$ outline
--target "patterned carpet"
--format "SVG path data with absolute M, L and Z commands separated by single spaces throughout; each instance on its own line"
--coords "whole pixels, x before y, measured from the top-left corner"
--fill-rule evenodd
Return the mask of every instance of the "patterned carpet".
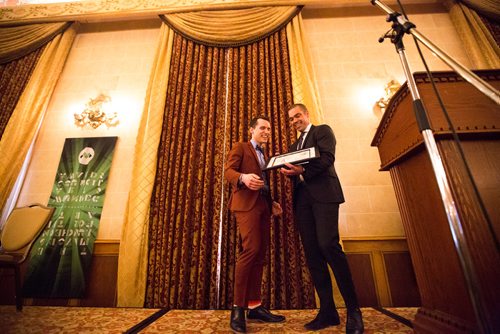
M 124 333 L 161 310 L 155 309 L 70 307 L 25 306 L 22 312 L 16 312 L 15 306 L 0 306 L 0 316 L 1 332 L 6 334 L 45 333 Z M 138 331 L 128 331 L 132 333 L 232 333 L 229 328 L 229 311 L 219 310 L 171 310 L 154 321 L 146 327 Z M 286 323 L 276 324 L 267 324 L 247 321 L 247 333 L 306 333 L 303 325 L 315 316 L 317 310 L 285 310 L 276 312 L 285 315 L 287 319 Z M 366 334 L 385 333 L 413 333 L 412 328 L 388 315 L 371 308 L 362 308 Z M 392 308 L 384 310 L 410 321 L 414 318 L 418 308 Z M 316 332 L 318 333 L 345 333 L 345 309 L 340 309 L 341 325 Z

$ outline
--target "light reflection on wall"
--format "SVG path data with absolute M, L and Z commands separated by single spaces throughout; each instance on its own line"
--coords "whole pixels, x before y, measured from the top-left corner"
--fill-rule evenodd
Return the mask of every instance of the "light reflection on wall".
M 373 107 L 374 103 L 384 94 L 384 84 L 382 83 L 380 84 L 370 84 L 360 85 L 357 89 L 354 95 L 354 103 L 358 106 L 359 110 L 364 110 L 367 114 L 371 114 Z

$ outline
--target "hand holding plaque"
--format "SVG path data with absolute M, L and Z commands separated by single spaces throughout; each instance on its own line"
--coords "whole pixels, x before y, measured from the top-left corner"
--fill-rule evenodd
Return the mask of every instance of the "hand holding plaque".
M 314 159 L 319 158 L 319 153 L 315 147 L 312 147 L 288 153 L 271 157 L 267 162 L 265 168 L 262 170 L 268 170 L 285 167 L 286 162 L 287 163 L 296 165 L 308 163 L 309 161 Z

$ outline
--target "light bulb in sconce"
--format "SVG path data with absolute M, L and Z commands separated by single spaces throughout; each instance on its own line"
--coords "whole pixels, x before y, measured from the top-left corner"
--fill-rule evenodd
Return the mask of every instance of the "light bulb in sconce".
M 381 116 L 385 111 L 389 102 L 392 97 L 401 86 L 401 84 L 396 80 L 391 80 L 385 85 L 384 89 L 385 93 L 384 96 L 377 100 L 373 108 L 374 113 L 380 118 Z
M 105 111 L 105 104 L 109 104 L 111 98 L 107 95 L 101 93 L 94 99 L 89 99 L 89 101 L 86 105 L 84 110 L 80 113 L 74 113 L 75 124 L 80 127 L 84 127 L 89 126 L 96 130 L 100 125 L 105 124 L 107 127 L 116 126 L 119 122 L 116 112 Z

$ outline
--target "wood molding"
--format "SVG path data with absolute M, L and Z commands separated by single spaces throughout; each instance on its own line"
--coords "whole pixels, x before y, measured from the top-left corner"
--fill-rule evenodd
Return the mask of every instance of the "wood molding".
M 410 258 L 408 246 L 405 237 L 398 237 L 388 236 L 384 237 L 366 238 L 367 237 L 352 238 L 346 238 L 342 239 L 343 247 L 350 262 L 351 268 L 360 299 L 369 300 L 373 300 L 371 286 L 373 280 L 377 301 L 377 305 L 362 305 L 365 306 L 379 306 L 383 307 L 400 306 L 420 306 L 420 300 L 417 286 L 414 279 L 413 268 L 409 259 Z M 360 260 L 354 261 L 354 256 L 362 256 L 369 259 L 371 276 L 367 276 L 368 268 L 355 268 L 362 263 Z M 411 297 L 405 299 L 396 297 L 401 296 L 401 290 L 408 291 L 412 291 Z M 393 266 L 399 266 L 404 265 L 404 270 L 395 270 Z M 395 277 L 394 272 L 401 273 L 400 277 Z M 392 298 L 394 293 L 396 298 Z
M 199 10 L 216 10 L 245 8 L 259 6 L 279 6 L 302 5 L 323 8 L 370 6 L 370 2 L 366 0 L 190 0 L 100 0 L 86 1 L 14 6 L 0 8 L 0 25 L 62 21 L 78 21 L 82 22 L 129 19 L 141 19 L 155 17 L 161 14 Z M 432 4 L 443 2 L 438 0 L 412 0 L 407 2 L 414 4 Z M 387 0 L 387 4 L 393 4 L 397 1 Z
M 94 246 L 93 255 L 96 256 L 118 256 L 119 252 L 120 240 L 104 239 L 99 239 L 94 242 Z

